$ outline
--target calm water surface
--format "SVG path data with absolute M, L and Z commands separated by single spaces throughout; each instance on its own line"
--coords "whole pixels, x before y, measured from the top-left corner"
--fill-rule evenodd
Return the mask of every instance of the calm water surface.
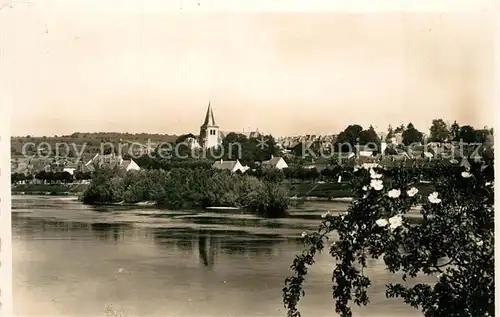
M 14 196 L 13 201 L 13 258 L 15 309 L 18 316 L 84 317 L 105 316 L 108 307 L 123 316 L 166 317 L 283 316 L 282 289 L 293 257 L 301 250 L 300 233 L 308 229 L 315 229 L 320 220 L 320 214 L 327 210 L 346 210 L 346 203 L 312 203 L 292 209 L 292 217 L 287 219 L 268 220 L 249 215 L 214 212 L 172 212 L 148 208 L 94 208 L 82 205 L 73 198 L 64 198 L 29 196 Z M 300 309 L 305 317 L 335 316 L 331 294 L 331 274 L 334 263 L 327 253 L 319 256 L 308 277 L 306 285 L 306 297 L 301 301 Z M 372 261 L 368 273 L 372 280 L 370 306 L 356 310 L 356 316 L 420 316 L 418 311 L 399 302 L 385 298 L 385 283 L 398 280 L 386 273 L 380 262 Z

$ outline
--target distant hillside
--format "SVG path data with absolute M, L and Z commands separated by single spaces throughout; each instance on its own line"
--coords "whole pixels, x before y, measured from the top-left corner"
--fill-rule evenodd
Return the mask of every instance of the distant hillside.
M 114 144 L 135 142 L 133 143 L 147 144 L 149 140 L 152 144 L 156 144 L 164 142 L 172 142 L 177 139 L 178 135 L 159 134 L 139 133 L 135 134 L 129 133 L 105 132 L 99 132 L 95 133 L 74 133 L 70 135 L 34 137 L 30 136 L 16 137 L 11 137 L 11 155 L 15 157 L 23 155 L 23 148 L 26 144 L 31 143 L 41 146 L 48 143 L 54 155 L 55 153 L 56 144 L 69 144 L 70 148 L 70 152 L 74 152 L 75 146 L 78 152 L 85 143 L 85 149 L 84 153 L 88 154 L 99 153 L 101 142 Z M 59 145 L 60 155 L 65 155 L 65 145 Z M 35 147 L 31 145 L 25 148 L 33 155 Z

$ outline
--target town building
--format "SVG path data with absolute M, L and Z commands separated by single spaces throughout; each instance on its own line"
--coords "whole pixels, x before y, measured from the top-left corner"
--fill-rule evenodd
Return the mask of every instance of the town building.
M 199 143 L 202 147 L 206 149 L 216 147 L 220 145 L 221 141 L 219 127 L 216 123 L 214 117 L 210 101 L 209 103 L 204 122 L 200 128 Z
M 271 159 L 266 161 L 263 161 L 262 163 L 262 167 L 265 168 L 273 169 L 277 169 L 281 170 L 285 168 L 288 168 L 288 165 L 283 158 L 284 157 L 277 157 L 271 156 Z
M 73 176 L 78 167 L 78 164 L 71 162 L 67 162 L 63 167 L 63 171 L 66 172 L 67 172 Z
M 119 169 L 127 171 L 132 170 L 140 170 L 139 166 L 133 159 L 129 159 L 125 160 L 122 156 L 111 153 L 112 154 L 96 154 L 92 159 L 82 166 L 78 167 L 80 172 L 93 172 L 95 169 L 95 167 L 104 167 L 113 168 L 118 167 Z
M 216 161 L 213 165 L 213 168 L 225 170 L 229 170 L 231 172 L 235 172 L 240 171 L 241 173 L 245 173 L 249 168 L 248 166 L 244 166 L 238 161 L 240 160 L 232 161 L 225 161 L 221 159 L 220 161 Z
M 132 159 L 128 160 L 123 160 L 122 158 L 120 161 L 119 168 L 126 171 L 135 170 L 140 170 L 140 168 L 138 164 L 133 160 Z

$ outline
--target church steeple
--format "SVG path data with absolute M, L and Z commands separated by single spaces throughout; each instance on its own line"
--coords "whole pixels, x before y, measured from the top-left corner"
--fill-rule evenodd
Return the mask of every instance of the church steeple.
M 209 102 L 205 118 L 204 122 L 202 126 L 204 127 L 209 126 L 217 126 L 214 119 L 213 111 L 211 106 L 211 102 L 209 100 Z

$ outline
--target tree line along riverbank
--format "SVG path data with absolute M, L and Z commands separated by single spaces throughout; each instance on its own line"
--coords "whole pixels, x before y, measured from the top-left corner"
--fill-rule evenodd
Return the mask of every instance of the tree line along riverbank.
M 314 169 L 307 169 L 299 167 L 295 168 L 289 168 L 282 170 L 261 170 L 249 171 L 243 175 L 237 175 L 240 177 L 253 177 L 267 183 L 279 184 L 283 191 L 285 191 L 290 198 L 301 200 L 327 200 L 348 198 L 352 197 L 352 187 L 351 180 L 354 167 L 344 166 L 336 166 L 324 170 L 320 173 Z M 40 181 L 35 183 L 13 183 L 11 189 L 13 194 L 22 195 L 82 195 L 89 186 L 89 184 L 80 182 L 73 183 L 51 182 Z M 182 174 L 188 174 L 192 170 L 206 170 L 207 175 L 215 173 L 226 172 L 222 171 L 213 170 L 210 165 L 204 164 L 186 164 L 178 167 L 173 167 L 168 169 L 165 175 L 172 171 L 177 171 Z M 416 171 L 422 174 L 433 170 L 440 169 L 440 165 L 431 165 L 433 166 L 411 167 L 398 167 L 406 170 L 410 169 Z M 146 175 L 147 170 L 126 172 L 112 169 L 108 169 L 107 175 L 120 175 L 123 177 L 128 174 Z M 418 185 L 420 190 L 425 191 L 429 191 L 429 184 L 422 183 Z M 94 176 L 96 177 L 107 169 L 99 169 Z M 159 173 L 160 169 L 153 169 L 151 173 Z M 109 197 L 101 200 L 106 201 Z M 135 200 L 130 198 L 127 200 Z
M 287 191 L 278 183 L 259 179 L 254 176 L 240 175 L 221 170 L 196 168 L 192 169 L 178 168 L 167 171 L 159 170 L 130 171 L 125 173 L 118 170 L 106 169 L 100 169 L 96 171 L 90 183 L 80 197 L 83 202 L 89 204 L 98 204 L 123 202 L 128 203 L 151 202 L 157 205 L 171 209 L 202 208 L 213 206 L 222 207 L 236 207 L 268 217 L 280 217 L 285 215 L 288 209 L 289 199 Z
M 352 197 L 352 189 L 350 183 L 354 166 L 334 166 L 324 169 L 320 172 L 313 168 L 311 169 L 300 166 L 294 166 L 282 170 L 270 169 L 262 169 L 248 170 L 244 176 L 253 176 L 261 180 L 279 184 L 288 192 L 290 197 L 311 199 L 316 198 L 324 200 L 340 198 Z M 69 182 L 53 181 L 52 179 L 32 178 L 31 181 L 25 181 L 19 182 L 13 180 L 11 188 L 13 194 L 39 194 L 62 195 L 77 195 L 82 193 L 88 186 L 89 179 L 83 180 L 79 179 Z M 212 169 L 212 165 L 204 162 L 185 162 L 187 163 L 173 165 L 166 168 L 156 168 L 150 170 L 171 170 Z M 417 167 L 417 170 L 432 170 L 438 166 L 432 165 L 427 166 Z M 116 171 L 117 175 L 124 172 Z
M 293 182 L 276 177 L 234 173 L 224 170 L 196 168 L 175 168 L 167 171 L 163 170 L 145 170 L 124 172 L 117 169 L 109 169 L 103 168 L 96 170 L 90 183 L 80 195 L 80 199 L 87 204 L 108 204 L 125 203 L 129 204 L 149 202 L 158 206 L 173 209 L 217 207 L 235 207 L 268 217 L 281 217 L 286 215 L 291 198 L 299 199 L 313 196 L 333 198 L 344 197 L 356 197 L 356 192 L 360 190 L 355 176 L 360 168 L 345 168 L 339 172 L 350 180 L 344 183 L 324 182 L 294 184 Z M 397 168 L 385 170 L 384 183 L 388 186 L 392 186 L 391 173 L 404 173 L 424 198 L 433 190 L 433 183 L 425 180 L 434 178 L 441 173 L 444 178 L 446 174 L 464 168 L 458 166 L 435 166 L 431 168 Z

